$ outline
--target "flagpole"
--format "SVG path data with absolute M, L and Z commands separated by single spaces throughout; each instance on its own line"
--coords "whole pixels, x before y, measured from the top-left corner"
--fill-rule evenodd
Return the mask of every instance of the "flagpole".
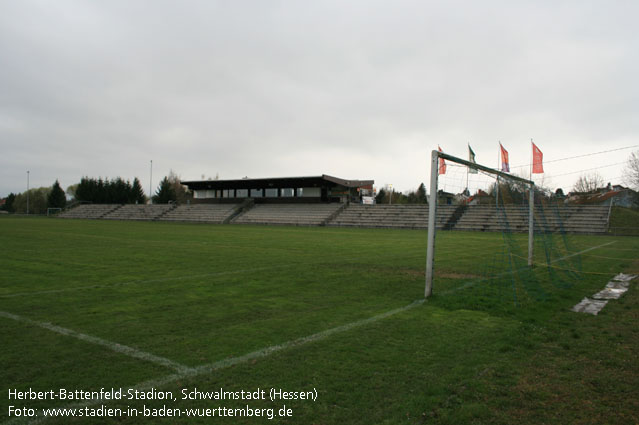
M 497 180 L 495 183 L 495 208 L 499 208 L 499 173 L 497 176 Z M 499 162 L 501 159 L 501 139 L 499 142 L 499 151 L 497 151 L 497 170 L 501 171 L 500 169 Z
M 467 179 L 466 190 L 467 190 L 469 194 L 468 196 L 470 196 L 469 185 L 469 168 L 467 167 L 466 166 L 467 170 Z M 468 143 L 469 153 L 470 151 L 470 147 Z
M 529 175 L 529 180 L 532 180 L 532 171 L 533 153 L 533 140 L 531 137 L 530 141 L 531 140 L 530 162 Z

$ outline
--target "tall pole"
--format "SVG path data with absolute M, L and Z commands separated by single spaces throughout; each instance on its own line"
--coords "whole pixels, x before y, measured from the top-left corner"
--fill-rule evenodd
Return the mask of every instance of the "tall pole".
M 466 189 L 468 192 L 468 196 L 470 196 L 469 185 L 469 169 L 470 168 L 466 167 L 467 174 L 466 185 Z
M 31 171 L 27 170 L 27 191 L 26 196 L 27 200 L 26 213 L 28 216 L 29 212 L 29 178 L 30 172 Z
M 531 137 L 531 150 L 530 159 L 529 176 L 529 180 L 532 180 L 532 160 L 533 162 L 532 153 L 532 148 L 533 140 Z
M 534 232 L 534 184 L 530 185 L 529 204 L 529 230 L 528 253 L 528 266 L 533 266 Z
M 392 204 L 392 195 L 393 193 L 392 184 L 389 184 L 389 205 Z
M 496 199 L 496 208 L 498 208 L 499 192 L 499 177 L 498 175 L 496 181 L 495 185 L 496 191 L 495 189 Z M 499 140 L 500 148 L 498 152 L 497 170 L 501 172 L 501 144 Z
M 434 268 L 433 269 L 436 225 L 437 190 L 438 170 L 438 151 L 433 149 L 431 160 L 430 192 L 429 203 L 428 227 L 427 242 L 427 249 L 426 272 L 424 297 L 427 298 L 432 294 L 432 288 Z
M 152 202 L 152 170 L 153 162 L 154 161 L 150 160 L 150 178 L 149 195 L 149 200 L 151 204 Z
M 528 253 L 528 266 L 532 267 L 533 265 L 534 236 L 534 185 L 530 185 L 529 204 L 529 230 Z M 532 149 L 533 140 L 531 137 L 531 150 L 530 157 L 529 178 L 532 182 L 532 162 L 533 158 Z

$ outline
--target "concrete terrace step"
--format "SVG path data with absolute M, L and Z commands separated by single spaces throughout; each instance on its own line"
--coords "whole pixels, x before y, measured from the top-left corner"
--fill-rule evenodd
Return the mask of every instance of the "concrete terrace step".
M 230 216 L 239 204 L 195 204 L 191 205 L 181 205 L 174 209 L 169 211 L 158 219 L 164 221 L 202 222 L 217 223 L 223 223 L 226 218 Z
M 104 216 L 103 219 L 114 220 L 155 220 L 175 207 L 175 205 L 169 204 L 161 204 L 141 205 L 129 204 L 123 206 Z
M 346 206 L 339 204 L 258 204 L 237 216 L 239 204 L 199 204 L 175 206 L 171 205 L 145 205 L 85 204 L 61 213 L 60 218 L 101 218 L 115 220 L 158 220 L 176 222 L 225 223 L 230 219 L 232 223 L 316 226 L 325 225 L 337 227 L 354 227 L 426 229 L 429 215 L 428 205 L 363 205 L 353 204 Z M 470 206 L 464 209 L 456 220 L 450 220 L 456 210 L 460 213 L 456 206 L 445 205 L 438 208 L 435 222 L 438 230 L 447 225 L 454 230 L 467 231 L 528 232 L 529 209 L 524 206 L 508 206 L 498 209 L 493 206 Z M 600 234 L 607 233 L 608 207 L 576 206 L 542 207 L 536 206 L 534 210 L 535 232 L 554 232 Z
M 343 206 L 340 204 L 257 204 L 252 208 L 232 220 L 233 223 L 240 224 L 282 224 L 316 226 L 322 225 L 326 221 Z
M 343 227 L 360 227 L 393 228 L 424 229 L 428 226 L 428 205 L 350 205 L 337 217 L 329 224 L 330 226 Z M 437 227 L 442 228 L 457 207 L 441 207 L 438 212 L 436 219 Z
M 81 204 L 73 208 L 59 214 L 58 217 L 63 218 L 92 219 L 98 219 L 120 207 L 120 204 Z

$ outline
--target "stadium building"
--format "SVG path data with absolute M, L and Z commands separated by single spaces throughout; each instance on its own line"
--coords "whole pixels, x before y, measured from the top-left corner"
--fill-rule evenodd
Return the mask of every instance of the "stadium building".
M 363 198 L 373 196 L 373 188 L 374 180 L 347 180 L 323 174 L 319 176 L 301 177 L 254 178 L 247 178 L 231 180 L 205 180 L 183 181 L 182 184 L 187 186 L 193 194 L 193 203 L 235 203 L 251 197 L 256 203 L 299 203 L 362 202 Z

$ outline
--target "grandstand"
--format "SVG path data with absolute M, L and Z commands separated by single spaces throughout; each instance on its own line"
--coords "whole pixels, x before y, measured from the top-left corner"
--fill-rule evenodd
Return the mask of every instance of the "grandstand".
M 427 204 L 365 205 L 362 198 L 373 195 L 373 180 L 347 180 L 323 174 L 319 176 L 252 179 L 184 181 L 194 195 L 194 199 L 187 205 L 151 205 L 83 204 L 59 214 L 63 218 L 163 221 L 221 224 L 245 224 L 420 229 L 427 229 L 429 209 Z M 523 204 L 506 203 L 496 207 L 491 196 L 479 189 L 486 201 L 468 205 L 458 201 L 453 193 L 439 192 L 441 205 L 437 211 L 436 228 L 444 230 L 523 233 L 528 231 L 529 209 Z M 602 234 L 607 233 L 610 210 L 607 206 L 551 203 L 543 206 L 538 203 L 534 209 L 535 232 Z
M 347 208 L 333 220 L 329 224 L 330 226 L 351 227 L 401 228 L 410 229 L 426 229 L 428 217 L 428 205 L 362 205 L 352 204 Z M 437 222 L 438 228 L 443 228 L 452 215 L 456 208 L 453 206 L 441 207 L 437 215 Z
M 232 223 L 243 224 L 273 224 L 288 225 L 317 226 L 325 224 L 330 218 L 340 212 L 343 204 L 336 203 L 312 204 L 258 204 L 244 213 L 233 219 Z
M 169 211 L 158 219 L 165 221 L 195 222 L 208 223 L 215 223 L 219 224 L 223 223 L 230 218 L 237 208 L 239 204 L 189 204 L 187 205 L 181 205 L 176 208 Z
M 156 220 L 176 207 L 176 204 L 153 204 L 145 205 L 127 204 L 108 213 L 104 216 L 102 218 L 110 220 Z
M 559 206 L 543 208 L 539 206 L 535 208 L 535 230 L 541 232 L 554 232 L 598 234 L 606 233 L 608 229 L 608 220 L 609 208 L 604 206 L 573 205 Z M 487 231 L 500 232 L 504 231 L 519 232 L 528 232 L 528 208 L 521 206 L 506 206 L 498 209 L 493 206 L 474 205 L 467 208 L 464 213 L 452 228 L 452 230 L 471 231 Z M 500 211 L 504 211 L 507 220 L 502 219 Z
M 62 212 L 56 217 L 63 218 L 99 219 L 123 206 L 119 204 L 80 204 L 80 205 Z
M 169 221 L 202 223 L 261 224 L 284 225 L 414 229 L 427 229 L 428 205 L 373 205 L 330 203 L 256 203 L 250 202 L 234 203 L 174 205 L 142 205 L 84 204 L 63 212 L 58 217 L 87 219 Z M 457 206 L 453 205 L 443 205 L 437 211 L 436 225 L 438 229 L 464 231 L 499 232 L 506 231 L 518 233 L 528 231 L 528 207 L 509 205 L 498 208 L 486 205 Z M 594 234 L 605 234 L 608 230 L 609 208 L 605 206 L 575 205 L 544 207 L 535 207 L 535 232 Z

